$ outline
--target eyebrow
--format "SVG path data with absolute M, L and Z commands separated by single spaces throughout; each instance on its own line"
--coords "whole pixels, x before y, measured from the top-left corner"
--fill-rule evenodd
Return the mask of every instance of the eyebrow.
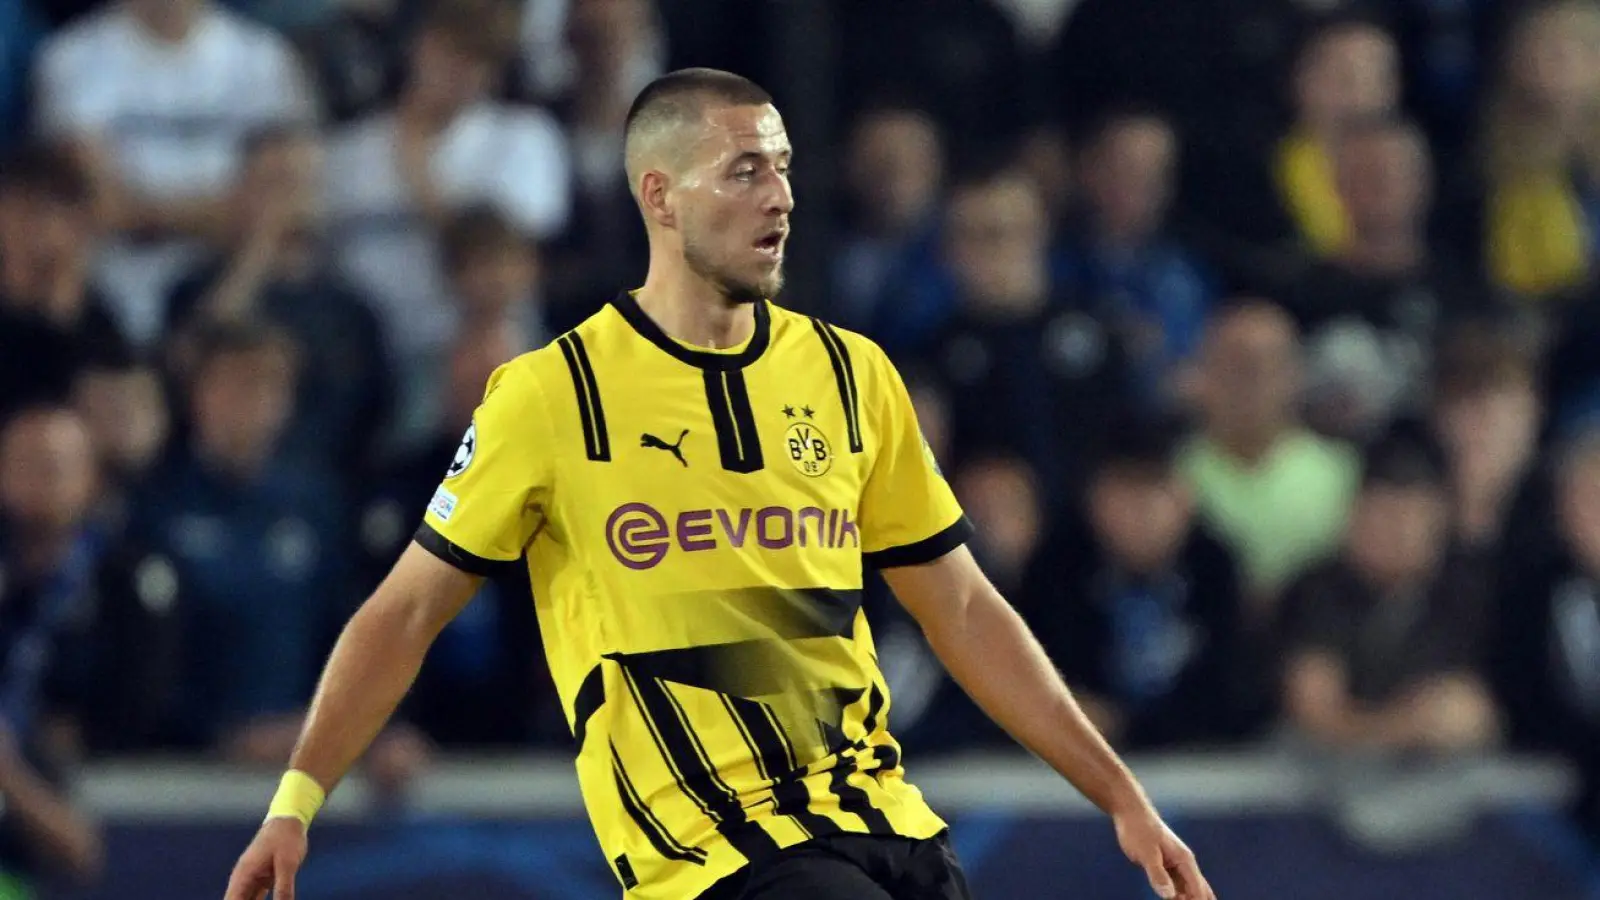
M 731 161 L 730 165 L 736 165 L 747 161 L 764 162 L 768 158 L 767 154 L 757 151 L 750 150 L 740 153 Z M 776 158 L 780 160 L 792 158 L 793 153 L 792 148 L 786 148 L 776 154 Z

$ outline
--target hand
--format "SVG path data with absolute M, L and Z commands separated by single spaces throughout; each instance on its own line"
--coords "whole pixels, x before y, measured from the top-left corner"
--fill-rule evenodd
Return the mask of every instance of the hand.
M 263 900 L 270 889 L 274 900 L 294 900 L 295 877 L 306 856 L 308 847 L 306 829 L 298 820 L 291 818 L 273 818 L 264 822 L 255 838 L 239 859 L 230 878 L 225 900 Z
M 1144 806 L 1129 813 L 1112 815 L 1119 844 L 1129 860 L 1144 870 L 1155 893 L 1164 900 L 1215 900 L 1215 895 L 1199 870 L 1194 854 L 1167 826 L 1153 808 Z

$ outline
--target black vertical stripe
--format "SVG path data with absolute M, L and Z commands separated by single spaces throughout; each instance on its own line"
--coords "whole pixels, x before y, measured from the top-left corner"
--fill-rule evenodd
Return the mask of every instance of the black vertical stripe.
M 830 358 L 846 419 L 848 441 L 851 453 L 862 453 L 864 447 L 861 433 L 857 385 L 849 353 L 843 341 L 832 327 L 819 319 L 812 318 L 813 325 Z
M 609 438 L 597 383 L 588 355 L 580 337 L 575 333 L 568 333 L 560 338 L 558 342 L 573 381 L 585 440 L 587 457 L 593 461 L 610 461 Z
M 752 860 L 767 856 L 778 849 L 775 841 L 758 825 L 749 821 L 737 795 L 718 777 L 683 711 L 660 678 L 636 677 L 624 667 L 630 689 L 680 787 L 706 814 L 735 849 Z
M 810 811 L 810 795 L 803 781 L 804 770 L 797 767 L 792 746 L 769 709 L 759 702 L 724 696 L 725 703 L 756 757 L 758 768 L 769 781 L 775 803 L 774 811 L 779 815 L 789 816 L 812 837 L 834 834 L 841 831 L 838 825 L 826 817 Z
M 708 854 L 704 850 L 685 846 L 674 838 L 651 811 L 628 777 L 614 744 L 611 748 L 614 773 L 619 795 L 628 815 L 645 835 L 654 849 L 666 859 L 690 862 L 702 866 Z
M 840 798 L 840 808 L 860 817 L 872 834 L 894 834 L 893 828 L 885 815 L 874 807 L 865 791 L 848 783 L 848 776 L 859 770 L 861 745 L 857 744 L 841 751 L 839 762 L 832 771 L 829 788 Z M 870 689 L 868 711 L 863 723 L 867 736 L 873 732 L 886 703 L 886 697 L 877 684 L 873 683 Z
M 703 374 L 706 398 L 717 439 L 722 466 L 725 470 L 743 473 L 759 471 L 764 464 L 755 415 L 751 406 L 743 372 L 739 370 L 706 370 Z

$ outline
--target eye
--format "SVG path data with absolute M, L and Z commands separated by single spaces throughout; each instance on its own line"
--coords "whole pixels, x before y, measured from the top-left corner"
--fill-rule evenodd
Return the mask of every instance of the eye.
M 754 167 L 748 166 L 742 166 L 735 170 L 733 176 L 736 180 L 745 181 L 751 180 L 755 175 L 755 171 Z

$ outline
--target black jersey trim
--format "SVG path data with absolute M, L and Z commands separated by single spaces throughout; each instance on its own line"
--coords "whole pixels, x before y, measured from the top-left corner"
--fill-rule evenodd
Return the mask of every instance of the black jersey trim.
M 559 338 L 558 342 L 573 381 L 588 459 L 592 461 L 609 462 L 611 457 L 606 421 L 596 378 L 582 339 L 575 333 L 569 333 Z
M 676 840 L 649 808 L 628 777 L 614 743 L 611 747 L 614 775 L 620 799 L 626 812 L 657 852 L 666 859 L 704 865 L 708 854 L 701 848 L 687 846 Z M 626 884 L 627 874 L 621 874 Z
M 909 544 L 863 554 L 863 561 L 877 570 L 925 564 L 934 561 L 969 541 L 975 533 L 975 528 L 964 514 L 956 522 L 928 538 Z
M 706 370 L 703 374 L 706 399 L 716 435 L 721 463 L 724 470 L 742 473 L 757 472 L 765 466 L 756 420 L 743 374 L 741 370 Z
M 672 339 L 642 310 L 631 292 L 622 292 L 613 299 L 612 305 L 636 332 L 676 359 L 689 365 L 708 370 L 725 371 L 738 370 L 752 363 L 764 353 L 770 342 L 770 309 L 766 300 L 754 301 L 754 333 L 744 348 L 737 353 L 717 353 L 694 349 Z
M 829 355 L 846 420 L 848 442 L 851 453 L 862 453 L 864 448 L 860 423 L 860 412 L 859 395 L 852 361 L 842 339 L 831 325 L 816 318 L 811 318 L 812 324 Z
M 722 695 L 723 702 L 756 762 L 758 771 L 770 784 L 776 814 L 789 817 L 811 838 L 839 833 L 843 829 L 827 817 L 810 810 L 809 792 L 801 779 L 806 771 L 797 764 L 792 746 L 769 707 L 757 701 Z
M 588 721 L 605 703 L 604 681 L 600 664 L 596 664 L 585 677 L 580 686 L 574 701 L 574 722 L 573 731 L 577 746 L 581 749 L 584 743 Z
M 450 565 L 469 574 L 486 578 L 502 576 L 512 572 L 521 559 L 495 560 L 476 555 L 455 544 L 424 521 L 414 534 L 413 540 L 433 555 Z

